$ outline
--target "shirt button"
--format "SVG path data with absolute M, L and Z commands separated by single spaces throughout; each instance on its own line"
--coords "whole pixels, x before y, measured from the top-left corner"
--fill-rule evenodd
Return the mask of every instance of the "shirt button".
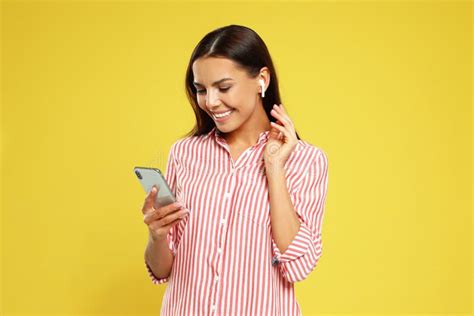
M 216 282 L 220 281 L 219 280 L 219 276 L 216 276 L 215 279 Z
M 222 220 L 221 218 L 221 224 L 225 224 L 226 220 L 224 217 Z
M 215 305 L 212 305 L 211 309 L 214 311 L 215 311 L 216 307 Z
M 274 266 L 278 264 L 279 262 L 279 258 L 278 260 L 277 256 L 276 256 L 272 258 L 272 265 L 274 265 Z
M 218 248 L 217 251 L 219 254 L 223 251 L 222 250 L 221 248 Z
M 230 197 L 230 193 L 228 192 L 227 191 L 224 195 L 225 198 L 229 198 Z

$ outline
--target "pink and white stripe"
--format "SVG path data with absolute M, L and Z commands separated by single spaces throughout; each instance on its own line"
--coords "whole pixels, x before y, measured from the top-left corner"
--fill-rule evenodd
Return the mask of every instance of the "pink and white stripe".
M 148 274 L 154 284 L 168 283 L 163 299 L 160 315 L 301 315 L 300 307 L 296 299 L 293 283 L 304 280 L 315 267 L 322 255 L 322 227 L 328 183 L 328 160 L 324 151 L 301 139 L 285 165 L 286 182 L 293 205 L 301 221 L 300 230 L 285 252 L 281 253 L 272 237 L 268 186 L 262 158 L 269 131 L 261 132 L 257 144 L 246 149 L 234 162 L 230 154 L 230 148 L 215 126 L 208 134 L 180 139 L 173 144 L 169 153 L 165 177 L 177 198 L 191 212 L 183 220 L 171 228 L 167 238 L 170 250 L 176 255 L 170 277 L 160 279 L 155 277 L 149 266 L 145 263 Z

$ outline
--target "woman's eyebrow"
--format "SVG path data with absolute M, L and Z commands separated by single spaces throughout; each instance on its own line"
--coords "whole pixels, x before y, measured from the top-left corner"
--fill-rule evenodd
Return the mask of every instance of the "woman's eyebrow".
M 211 85 L 216 86 L 220 83 L 228 80 L 234 80 L 231 78 L 224 78 L 222 79 L 221 79 L 217 81 L 216 81 Z M 201 86 L 203 85 L 197 82 L 193 82 L 194 85 L 197 86 Z

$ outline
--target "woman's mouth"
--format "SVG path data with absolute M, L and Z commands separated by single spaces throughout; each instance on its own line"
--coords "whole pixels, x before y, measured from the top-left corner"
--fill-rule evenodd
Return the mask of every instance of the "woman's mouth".
M 212 117 L 218 122 L 223 122 L 229 119 L 229 118 L 234 111 L 233 109 L 231 110 L 230 110 L 221 114 L 218 114 L 212 113 Z

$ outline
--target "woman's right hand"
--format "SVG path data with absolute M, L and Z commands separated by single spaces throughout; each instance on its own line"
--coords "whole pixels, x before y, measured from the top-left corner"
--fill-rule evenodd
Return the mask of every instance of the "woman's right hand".
M 183 219 L 190 212 L 178 202 L 173 203 L 161 207 L 155 204 L 155 199 L 158 193 L 159 188 L 153 186 L 148 195 L 146 196 L 142 210 L 144 217 L 144 221 L 148 226 L 151 238 L 155 241 L 165 240 L 170 229 L 173 226 Z

